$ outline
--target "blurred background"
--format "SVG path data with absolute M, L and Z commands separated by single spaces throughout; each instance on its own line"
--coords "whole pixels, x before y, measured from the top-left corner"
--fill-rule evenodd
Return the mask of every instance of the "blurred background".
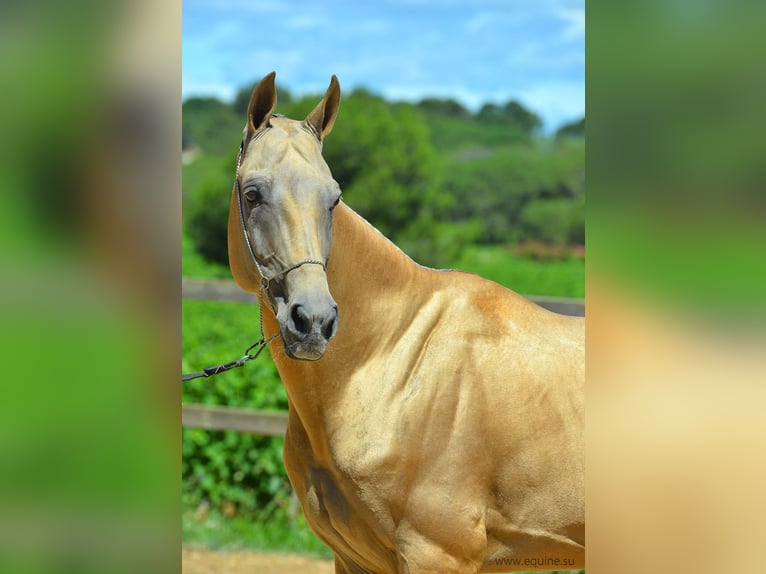
M 179 545 L 177 524 L 180 427 L 178 373 L 180 326 L 180 152 L 181 144 L 180 86 L 181 2 L 36 1 L 3 3 L 0 9 L 0 350 L 3 368 L 0 437 L 0 572 L 165 572 L 179 570 L 179 557 L 166 551 Z
M 759 58 L 765 4 L 753 2 L 655 0 L 628 3 L 594 0 L 588 2 L 587 79 L 588 142 L 587 307 L 587 456 L 588 572 L 733 572 L 751 569 L 759 560 L 757 540 L 766 535 L 764 525 L 766 464 L 758 453 L 766 452 L 766 426 L 761 412 L 766 400 L 766 294 L 765 157 L 761 131 L 766 125 L 766 71 Z

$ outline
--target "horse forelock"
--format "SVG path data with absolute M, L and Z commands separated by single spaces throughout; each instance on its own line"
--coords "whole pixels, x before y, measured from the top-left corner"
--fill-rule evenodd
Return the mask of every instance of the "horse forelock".
M 286 160 L 289 153 L 293 152 L 306 163 L 323 171 L 330 171 L 322 155 L 322 146 L 314 133 L 302 122 L 290 119 L 282 116 L 272 118 L 268 126 L 257 132 L 246 142 L 243 163 L 255 162 L 258 169 L 281 164 Z

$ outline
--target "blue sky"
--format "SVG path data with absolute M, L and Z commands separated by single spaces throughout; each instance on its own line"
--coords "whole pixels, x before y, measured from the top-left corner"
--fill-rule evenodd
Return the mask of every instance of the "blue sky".
M 183 0 L 183 97 L 210 94 L 229 101 L 237 90 L 276 69 L 278 83 L 297 95 L 323 92 L 332 74 L 337 74 L 343 91 L 362 86 L 391 100 L 416 101 L 427 96 L 452 97 L 475 111 L 485 102 L 502 103 L 514 98 L 542 116 L 549 132 L 565 122 L 581 117 L 585 112 L 584 0 L 207 0 Z

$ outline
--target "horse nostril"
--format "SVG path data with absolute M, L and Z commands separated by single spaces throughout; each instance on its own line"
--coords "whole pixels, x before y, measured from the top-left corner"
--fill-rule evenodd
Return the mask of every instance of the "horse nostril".
M 293 325 L 295 331 L 306 336 L 309 332 L 310 328 L 310 319 L 303 309 L 301 305 L 295 305 L 292 309 L 291 314 L 291 318 Z
M 322 332 L 324 339 L 328 341 L 332 339 L 335 335 L 337 330 L 337 309 L 335 309 L 332 317 L 326 323 Z

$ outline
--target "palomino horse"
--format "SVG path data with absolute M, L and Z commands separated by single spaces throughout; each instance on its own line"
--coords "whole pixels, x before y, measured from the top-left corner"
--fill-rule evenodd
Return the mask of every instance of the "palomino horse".
M 555 315 L 493 282 L 462 272 L 432 270 L 416 264 L 340 200 L 340 190 L 321 154 L 322 142 L 335 123 L 341 92 L 334 76 L 323 99 L 303 122 L 275 115 L 276 97 L 273 72 L 256 85 L 251 99 L 229 216 L 229 252 L 232 274 L 241 288 L 259 294 L 266 331 L 282 335 L 269 344 L 289 399 L 289 419 L 284 448 L 285 467 L 311 528 L 334 552 L 337 573 L 450 573 L 581 568 L 584 563 L 584 475 L 583 422 L 584 336 L 583 320 Z

